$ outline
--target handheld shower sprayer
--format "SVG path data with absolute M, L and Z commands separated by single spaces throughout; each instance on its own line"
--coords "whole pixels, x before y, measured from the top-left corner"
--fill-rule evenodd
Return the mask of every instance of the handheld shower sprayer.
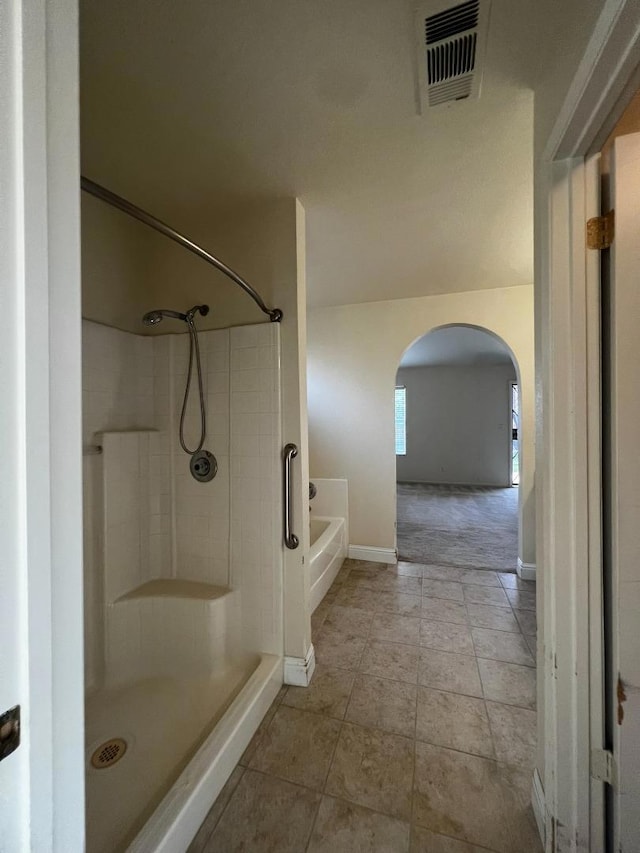
M 159 324 L 164 317 L 174 319 L 189 323 L 193 321 L 194 316 L 198 313 L 205 317 L 209 312 L 209 306 L 205 304 L 193 306 L 186 314 L 168 309 L 159 309 L 151 311 L 145 314 L 142 319 L 143 324 L 150 326 Z
M 179 438 L 182 449 L 192 457 L 191 464 L 191 469 L 195 478 L 205 482 L 213 477 L 217 468 L 214 457 L 206 451 L 202 450 L 206 436 L 206 414 L 199 344 L 197 331 L 194 320 L 196 315 L 206 316 L 210 310 L 208 305 L 203 304 L 194 306 L 185 313 L 178 312 L 170 309 L 159 309 L 148 312 L 143 316 L 142 323 L 148 326 L 154 326 L 158 324 L 165 318 L 179 320 L 186 323 L 189 335 L 189 360 L 185 390 L 180 420 Z M 193 370 L 194 354 L 195 358 L 199 392 L 199 396 L 201 423 L 201 432 L 200 439 L 195 449 L 189 449 L 185 441 L 184 426 Z

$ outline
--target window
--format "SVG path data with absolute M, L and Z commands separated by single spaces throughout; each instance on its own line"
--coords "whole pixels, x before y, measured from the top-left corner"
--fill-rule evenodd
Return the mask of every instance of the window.
M 512 428 L 511 439 L 511 481 L 514 486 L 519 485 L 520 479 L 520 462 L 519 457 L 520 453 L 519 430 L 519 402 L 518 387 L 517 383 L 511 383 L 511 424 Z
M 403 385 L 395 388 L 395 449 L 396 455 L 406 455 L 406 389 Z

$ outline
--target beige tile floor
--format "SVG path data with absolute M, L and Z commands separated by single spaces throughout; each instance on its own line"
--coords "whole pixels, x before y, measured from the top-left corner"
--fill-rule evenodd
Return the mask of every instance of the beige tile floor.
M 511 574 L 405 563 L 389 566 L 348 560 L 312 619 L 317 668 L 309 688 L 283 688 L 192 843 L 189 853 L 309 853 L 352 851 L 380 853 L 540 853 L 541 847 L 529 802 L 535 750 L 535 587 Z

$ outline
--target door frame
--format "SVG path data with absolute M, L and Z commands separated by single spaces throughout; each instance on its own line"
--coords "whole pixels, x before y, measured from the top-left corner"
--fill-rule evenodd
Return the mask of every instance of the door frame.
M 538 590 L 539 610 L 543 615 L 541 658 L 543 708 L 539 709 L 539 739 L 544 751 L 543 774 L 535 773 L 532 799 L 547 851 L 587 851 L 599 853 L 604 850 L 604 782 L 592 777 L 592 757 L 604 748 L 601 515 L 599 256 L 585 249 L 586 219 L 600 214 L 597 154 L 640 81 L 640 8 L 634 0 L 606 0 L 540 161 L 536 165 L 536 350 L 538 395 L 541 405 L 537 420 L 537 551 L 542 580 Z
M 9 534 L 2 544 L 2 594 L 13 623 L 10 636 L 3 634 L 1 673 L 9 672 L 2 699 L 21 706 L 21 746 L 0 764 L 0 827 L 12 850 L 72 853 L 84 850 L 84 729 L 81 418 L 81 356 L 78 17 L 76 0 L 14 0 L 1 6 L 0 106 L 7 145 L 0 147 L 0 211 L 9 239 L 3 241 L 3 317 L 6 327 L 0 348 L 3 364 L 3 402 L 11 418 L 4 418 L 0 453 L 4 482 L 3 523 Z

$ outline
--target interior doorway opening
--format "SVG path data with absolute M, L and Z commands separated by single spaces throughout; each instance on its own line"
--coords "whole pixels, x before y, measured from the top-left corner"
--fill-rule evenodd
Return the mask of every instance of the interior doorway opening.
M 456 569 L 481 569 L 516 572 L 518 557 L 518 486 L 521 476 L 520 439 L 520 394 L 519 375 L 511 351 L 501 339 L 483 328 L 457 325 L 433 329 L 414 342 L 403 355 L 396 376 L 394 394 L 397 501 L 397 544 L 399 560 L 446 566 Z

